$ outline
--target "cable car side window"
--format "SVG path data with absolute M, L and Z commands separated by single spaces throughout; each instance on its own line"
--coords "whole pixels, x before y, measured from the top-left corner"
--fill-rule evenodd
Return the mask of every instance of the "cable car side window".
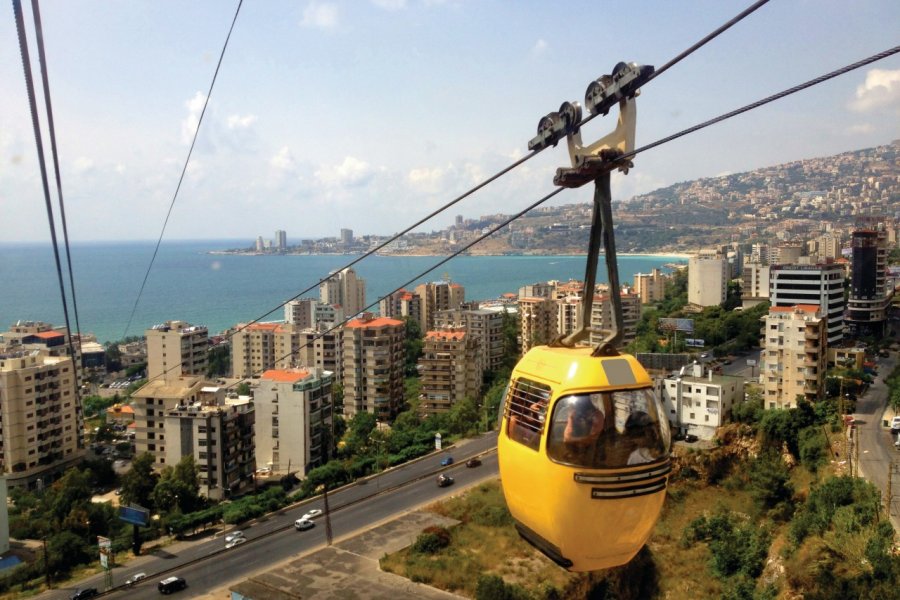
M 660 417 L 658 402 L 650 389 L 640 389 L 609 392 L 599 392 L 566 396 L 556 402 L 551 420 L 547 449 L 548 457 L 557 462 L 585 468 L 620 468 L 654 461 L 668 455 L 668 422 Z
M 549 385 L 523 378 L 514 381 L 510 387 L 507 399 L 507 435 L 511 439 L 538 451 L 551 391 Z

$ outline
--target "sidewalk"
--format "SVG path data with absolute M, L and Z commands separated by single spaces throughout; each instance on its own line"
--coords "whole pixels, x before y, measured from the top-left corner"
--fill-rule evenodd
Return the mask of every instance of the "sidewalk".
M 230 600 L 234 598 L 252 600 L 307 600 L 341 598 L 352 598 L 360 600 L 412 600 L 417 599 L 454 600 L 462 597 L 411 581 L 403 577 L 380 571 L 379 560 L 385 553 L 392 553 L 410 545 L 424 528 L 433 525 L 452 526 L 456 521 L 426 511 L 413 511 L 378 526 L 306 555 L 293 557 L 275 567 L 239 582 L 223 586 L 199 597 L 205 600 Z

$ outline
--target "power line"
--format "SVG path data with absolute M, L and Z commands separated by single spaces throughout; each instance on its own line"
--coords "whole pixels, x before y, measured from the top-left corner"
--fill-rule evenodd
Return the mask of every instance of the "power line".
M 60 209 L 60 218 L 62 223 L 68 270 L 70 287 L 77 332 L 80 345 L 81 341 L 80 323 L 75 288 L 65 209 L 61 180 L 53 114 L 51 102 L 47 65 L 38 0 L 32 0 L 32 6 L 36 35 L 36 41 L 38 49 L 45 103 L 45 110 L 48 121 L 48 125 L 58 198 L 58 202 Z
M 52 206 L 41 131 L 37 109 L 35 92 L 22 9 L 21 0 L 13 0 L 13 5 L 21 56 L 37 151 L 42 184 L 48 221 L 51 237 L 65 322 L 67 330 L 68 349 L 72 359 L 75 382 L 75 397 L 79 414 L 81 410 L 78 361 L 74 348 L 67 301 Z M 81 445 L 81 436 L 79 436 L 79 448 Z
M 382 249 L 391 243 L 459 202 L 543 151 L 547 147 L 541 147 L 533 151 L 447 203 L 400 232 L 355 259 L 346 265 L 335 271 L 341 271 L 349 268 Z M 648 82 L 673 66 L 768 2 L 770 0 L 758 0 L 758 1 L 700 40 L 655 71 L 649 78 Z M 261 320 L 290 302 L 311 291 L 331 277 L 321 279 L 315 284 L 303 290 L 274 308 L 246 323 L 231 334 L 232 335 Z M 590 115 L 581 122 L 582 126 L 591 120 L 595 115 Z
M 143 292 L 156 257 L 181 186 L 194 148 L 197 140 L 200 129 L 218 73 L 242 4 L 242 0 L 238 0 L 238 4 L 230 27 L 221 51 L 213 77 L 209 87 L 193 138 L 186 158 L 162 228 L 152 256 L 123 334 L 121 339 L 125 339 L 128 330 L 134 317 L 138 304 Z
M 854 63 L 815 78 L 806 82 L 779 92 L 761 100 L 752 103 L 661 139 L 623 155 L 622 159 L 628 159 L 641 152 L 651 149 L 688 134 L 707 127 L 792 94 L 872 63 L 900 52 L 900 46 L 896 46 Z
M 632 158 L 638 154 L 708 126 L 714 124 L 798 91 L 892 55 L 900 51 L 899 46 L 852 64 L 769 97 L 687 129 L 637 149 L 616 159 L 618 161 Z M 490 230 L 393 290 L 367 306 L 363 310 L 367 310 L 377 305 L 382 300 L 401 290 L 493 234 L 545 202 L 565 188 L 558 188 Z M 276 363 L 287 358 L 328 334 L 349 322 L 353 317 L 351 316 L 327 330 L 316 335 L 308 342 L 289 353 L 275 360 Z

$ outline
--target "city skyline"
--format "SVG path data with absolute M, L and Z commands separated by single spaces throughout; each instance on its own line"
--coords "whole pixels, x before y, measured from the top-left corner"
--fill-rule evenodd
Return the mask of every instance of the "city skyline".
M 562 17 L 548 15 L 546 6 L 378 0 L 369 4 L 328 3 L 246 5 L 241 9 L 165 239 L 249 238 L 283 228 L 297 239 L 338 235 L 342 227 L 373 235 L 392 234 L 524 154 L 539 118 L 566 100 L 581 100 L 586 85 L 622 59 L 660 66 L 746 7 L 744 3 L 698 4 L 690 10 L 657 2 L 649 7 L 620 7 L 614 16 L 587 3 L 573 7 Z M 44 3 L 42 16 L 70 237 L 76 241 L 158 238 L 234 8 L 210 2 L 168 8 L 148 3 L 108 4 L 95 2 Z M 769 3 L 646 87 L 639 99 L 638 146 L 894 46 L 900 7 L 884 0 L 862 3 Z M 638 157 L 631 174 L 612 178 L 616 200 L 682 181 L 885 144 L 900 136 L 900 59 L 895 56 Z M 11 9 L 0 22 L 0 42 L 8 60 L 0 61 L 0 76 L 13 84 L 0 91 L 0 188 L 6 201 L 4 242 L 50 240 Z M 457 214 L 513 213 L 553 188 L 552 173 L 567 160 L 563 147 L 550 150 L 423 227 L 428 231 L 449 226 Z M 559 205 L 589 201 L 589 190 L 560 194 Z M 598 120 L 585 135 L 600 136 L 612 122 Z

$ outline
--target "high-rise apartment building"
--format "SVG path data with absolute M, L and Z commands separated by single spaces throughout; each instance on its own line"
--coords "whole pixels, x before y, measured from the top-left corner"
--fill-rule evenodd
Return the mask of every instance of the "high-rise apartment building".
M 665 289 L 667 282 L 672 278 L 655 267 L 649 274 L 637 273 L 634 276 L 634 291 L 639 297 L 642 304 L 651 304 L 663 300 L 665 295 Z
M 812 402 L 823 396 L 827 354 L 826 348 L 827 340 L 826 320 L 819 316 L 820 307 L 816 305 L 798 305 L 785 307 L 771 307 L 764 321 L 763 351 L 761 355 L 760 378 L 763 388 L 765 409 L 781 409 L 796 408 L 798 396 Z
M 343 245 L 348 245 L 352 244 L 354 239 L 353 234 L 353 230 L 351 229 L 342 228 L 340 231 L 340 240 Z
M 424 340 L 423 353 L 418 363 L 420 367 L 421 395 L 420 411 L 425 415 L 449 411 L 452 406 L 466 398 L 477 399 L 482 385 L 483 365 L 480 342 L 460 328 L 426 332 Z
M 420 297 L 421 313 L 420 325 L 423 331 L 429 331 L 435 329 L 435 314 L 440 311 L 459 308 L 465 301 L 465 291 L 462 285 L 446 281 L 439 281 L 419 285 L 415 289 L 415 294 Z
M 770 258 L 769 262 L 774 265 L 789 264 L 799 264 L 802 254 L 802 246 L 798 244 L 786 243 L 776 247 Z
M 770 263 L 770 247 L 766 244 L 752 244 L 748 262 L 766 265 Z
M 285 305 L 285 322 L 294 326 L 298 329 L 315 328 L 313 329 L 330 328 L 344 320 L 344 311 L 342 307 L 334 305 L 324 304 L 315 299 L 307 298 L 288 301 Z
M 726 300 L 728 283 L 730 274 L 730 267 L 724 253 L 714 250 L 705 250 L 696 255 L 690 257 L 688 271 L 688 303 L 703 307 L 721 305 Z
M 421 326 L 423 322 L 422 316 L 421 297 L 406 290 L 401 289 L 383 298 L 379 304 L 379 311 L 381 316 L 396 319 L 402 320 L 408 317 L 416 321 Z
M 533 347 L 539 345 L 545 345 L 552 341 L 557 335 L 557 311 L 556 301 L 543 297 L 525 297 L 519 299 L 520 330 L 521 336 L 521 351 L 523 355 Z
M 742 308 L 747 309 L 769 300 L 770 286 L 770 266 L 757 263 L 745 263 L 742 274 Z
M 371 412 L 380 420 L 391 420 L 397 413 L 404 397 L 405 337 L 405 325 L 403 321 L 382 317 L 376 317 L 371 313 L 363 313 L 359 318 L 349 321 L 343 329 L 343 414 L 349 417 L 359 412 Z
M 239 324 L 231 338 L 232 364 L 232 376 L 239 378 L 251 378 L 269 369 L 275 368 L 277 356 L 276 343 L 276 333 L 286 326 L 276 323 L 254 323 L 247 325 Z
M 826 321 L 828 345 L 834 345 L 842 341 L 844 325 L 844 295 L 843 270 L 838 264 L 823 264 L 813 265 L 775 265 L 770 268 L 770 282 L 769 299 L 772 307 L 789 307 L 795 305 L 813 305 L 822 307 L 821 315 Z
M 0 353 L 0 478 L 5 477 L 10 487 L 25 487 L 32 489 L 51 483 L 66 469 L 84 457 L 82 434 L 83 429 L 81 409 L 76 392 L 76 380 L 71 356 L 52 356 L 32 350 Z
M 200 493 L 212 499 L 225 499 L 252 488 L 256 465 L 254 441 L 254 427 L 255 417 L 254 404 L 249 397 L 223 398 L 221 388 L 206 386 L 200 390 L 195 403 L 180 403 L 166 410 L 163 417 L 165 437 L 164 463 L 174 467 L 184 456 L 192 456 L 199 471 Z
M 325 304 L 338 305 L 344 310 L 344 314 L 348 316 L 360 314 L 366 307 L 365 280 L 359 278 L 353 268 L 347 268 L 338 272 L 332 273 L 327 280 L 322 282 L 319 287 L 320 295 L 320 301 Z
M 816 238 L 816 253 L 820 261 L 828 259 L 836 259 L 841 257 L 842 253 L 842 245 L 843 241 L 839 232 L 828 232 Z
M 620 347 L 626 345 L 635 339 L 637 325 L 640 320 L 641 310 L 641 301 L 638 295 L 630 293 L 621 293 L 622 313 L 622 338 L 619 344 Z M 609 330 L 613 323 L 613 311 L 610 296 L 595 296 L 592 304 L 591 317 L 591 330 Z M 592 332 L 586 340 L 592 345 L 598 345 L 605 336 Z
M 437 312 L 435 316 L 435 328 L 447 328 L 462 327 L 468 335 L 477 338 L 482 347 L 482 354 L 485 369 L 492 371 L 499 369 L 502 363 L 504 355 L 503 324 L 505 315 L 501 312 L 484 309 L 456 309 Z
M 557 330 L 559 335 L 568 335 L 575 331 L 581 324 L 582 302 L 580 297 L 572 296 L 557 300 Z
M 327 462 L 329 441 L 332 437 L 333 400 L 332 393 L 334 378 L 331 372 L 315 369 L 295 369 L 267 370 L 254 386 L 254 400 L 256 416 L 256 456 L 259 465 L 268 467 L 276 476 L 294 472 L 301 478 L 305 478 L 310 470 Z
M 854 231 L 852 235 L 852 260 L 851 285 L 846 322 L 851 335 L 884 337 L 889 309 L 893 298 L 893 287 L 887 284 L 887 231 L 882 223 L 873 228 Z
M 180 377 L 176 380 L 159 378 L 151 379 L 143 386 L 132 393 L 132 407 L 134 411 L 135 454 L 139 455 L 148 452 L 153 455 L 156 468 L 160 468 L 168 464 L 167 450 L 166 413 L 178 406 L 195 406 L 202 402 L 204 394 L 203 388 L 209 386 L 204 378 L 198 376 Z M 173 451 L 180 451 L 179 445 Z
M 147 369 L 148 379 L 161 378 L 174 381 L 183 376 L 205 375 L 208 365 L 209 342 L 207 328 L 175 320 L 155 326 L 145 332 L 147 344 Z
M 553 299 L 556 287 L 554 283 L 550 282 L 538 282 L 520 287 L 518 291 L 518 298 L 544 298 Z
M 255 242 L 255 248 L 256 252 L 263 252 L 265 249 L 265 243 L 262 237 L 263 236 L 258 236 Z
M 343 374 L 342 346 L 343 340 L 343 333 L 341 329 L 337 329 L 329 331 L 321 331 L 313 329 L 306 329 L 296 332 L 296 338 L 297 348 L 293 354 L 293 365 L 311 371 L 315 369 L 332 373 L 332 378 L 341 382 Z
M 283 252 L 287 249 L 286 232 L 283 230 L 275 230 L 275 247 L 278 252 Z

